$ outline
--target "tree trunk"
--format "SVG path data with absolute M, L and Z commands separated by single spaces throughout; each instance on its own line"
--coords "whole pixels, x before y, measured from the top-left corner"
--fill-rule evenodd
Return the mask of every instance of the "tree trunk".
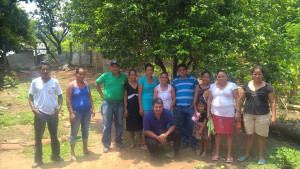
M 177 69 L 178 63 L 178 59 L 179 58 L 175 57 L 173 59 L 173 68 L 172 81 L 177 75 Z
M 156 65 L 158 65 L 162 70 L 162 72 L 166 72 L 166 68 L 162 60 L 157 56 L 155 56 L 155 61 L 154 61 Z

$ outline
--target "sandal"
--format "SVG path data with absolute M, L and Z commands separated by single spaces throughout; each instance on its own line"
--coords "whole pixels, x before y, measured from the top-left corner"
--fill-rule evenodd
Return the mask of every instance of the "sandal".
M 77 161 L 76 160 L 76 157 L 74 156 L 70 156 L 70 160 L 68 161 L 73 162 Z
M 261 165 L 262 165 L 266 164 L 266 160 L 264 158 L 263 160 L 259 160 L 258 164 Z
M 213 162 L 214 161 L 218 161 L 220 157 L 221 156 L 215 155 L 212 157 Z
M 206 152 L 203 152 L 201 156 L 202 158 L 206 158 L 207 154 Z
M 231 156 L 229 159 L 229 156 L 226 160 L 226 163 L 233 163 L 233 158 Z
M 141 144 L 140 146 L 141 150 L 147 150 L 147 148 L 146 144 Z
M 237 159 L 237 161 L 242 162 L 246 161 L 248 159 L 242 156 L 241 157 Z

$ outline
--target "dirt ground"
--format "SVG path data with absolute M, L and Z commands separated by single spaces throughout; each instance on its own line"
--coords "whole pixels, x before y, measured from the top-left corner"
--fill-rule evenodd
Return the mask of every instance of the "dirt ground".
M 44 164 L 43 168 L 61 168 L 72 169 L 83 168 L 87 169 L 104 168 L 156 168 L 194 168 L 197 166 L 203 166 L 207 168 L 231 168 L 235 169 L 246 168 L 245 164 L 236 161 L 245 151 L 245 144 L 246 136 L 244 133 L 238 134 L 234 134 L 233 156 L 235 160 L 233 164 L 225 164 L 226 152 L 227 152 L 225 138 L 223 138 L 223 142 L 221 148 L 221 157 L 219 161 L 215 162 L 211 160 L 211 143 L 208 144 L 208 155 L 206 158 L 202 158 L 196 155 L 190 147 L 181 150 L 179 157 L 173 160 L 166 158 L 165 155 L 170 149 L 167 144 L 161 147 L 162 152 L 152 157 L 147 151 L 140 150 L 138 143 L 136 147 L 132 149 L 129 148 L 130 142 L 129 135 L 124 129 L 123 136 L 125 147 L 124 149 L 120 149 L 112 145 L 112 149 L 106 154 L 101 151 L 103 147 L 100 141 L 102 136 L 102 116 L 98 112 L 91 122 L 91 130 L 96 131 L 90 133 L 90 140 L 96 140 L 89 144 L 89 149 L 94 153 L 93 155 L 83 156 L 79 157 L 76 162 L 71 163 L 68 158 L 63 162 L 56 163 L 52 162 Z M 0 169 L 26 169 L 30 168 L 33 162 L 33 158 L 25 158 L 23 154 L 18 150 L 2 151 L 0 149 Z M 14 130 L 15 132 L 5 136 L 0 134 L 0 136 L 5 138 L 0 138 L 0 140 L 11 139 L 19 139 L 24 142 L 33 141 L 33 126 L 27 125 L 16 125 Z M 300 145 L 294 141 L 281 137 L 276 133 L 273 135 L 271 131 L 271 136 L 267 138 L 267 149 L 273 148 L 279 146 L 285 146 L 300 149 Z M 68 83 L 74 79 L 74 71 L 65 72 L 63 71 L 52 71 L 52 77 L 59 78 L 62 89 L 65 89 Z M 23 111 L 30 111 L 28 103 L 22 103 L 12 99 L 9 100 L 11 107 L 12 113 Z M 100 75 L 88 72 L 86 80 L 91 83 Z M 255 143 L 250 158 L 257 160 L 258 156 L 258 150 Z M 0 92 L 1 97 L 9 97 L 14 93 L 8 93 L 4 90 Z M 28 75 L 19 75 L 22 81 L 28 79 Z M 64 121 L 59 122 L 67 124 L 68 119 L 66 116 Z M 114 136 L 114 130 L 111 135 Z M 66 130 L 70 130 L 67 126 Z M 95 104 L 99 104 L 97 101 Z

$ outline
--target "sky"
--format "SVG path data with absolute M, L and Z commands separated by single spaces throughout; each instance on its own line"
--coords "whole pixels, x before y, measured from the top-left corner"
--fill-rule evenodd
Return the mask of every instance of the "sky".
M 26 3 L 23 1 L 19 2 L 20 5 L 19 6 L 24 9 L 25 9 L 27 13 L 32 12 L 37 8 L 35 4 L 36 3 L 30 2 Z

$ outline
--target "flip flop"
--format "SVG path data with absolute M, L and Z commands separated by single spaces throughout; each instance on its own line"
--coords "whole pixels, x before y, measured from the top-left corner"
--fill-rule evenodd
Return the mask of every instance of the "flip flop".
M 213 162 L 214 161 L 218 161 L 220 157 L 221 156 L 215 155 L 212 157 Z
M 258 164 L 261 165 L 262 165 L 266 164 L 266 160 L 264 158 L 263 160 L 259 160 Z
M 246 161 L 248 159 L 242 156 L 241 157 L 237 159 L 237 161 L 242 162 Z
M 229 157 L 226 159 L 226 163 L 233 163 L 233 158 L 231 157 L 230 159 Z

